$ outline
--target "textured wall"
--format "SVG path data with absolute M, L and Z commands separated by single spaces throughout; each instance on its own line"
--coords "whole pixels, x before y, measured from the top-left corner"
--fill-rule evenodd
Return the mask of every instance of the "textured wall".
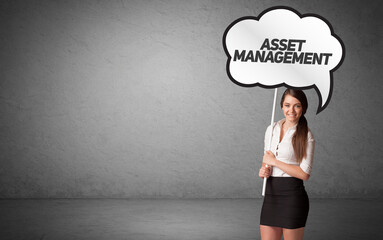
M 381 169 L 383 157 L 380 138 L 382 126 L 382 68 L 381 3 L 371 0 L 367 5 L 361 1 L 231 1 L 1 1 L 0 6 L 0 184 L 0 198 L 38 197 L 226 197 L 230 198 L 260 197 L 262 182 L 257 176 L 262 157 L 264 131 L 270 120 L 273 91 L 260 88 L 242 88 L 232 83 L 226 75 L 226 57 L 222 45 L 222 35 L 228 24 L 239 17 L 258 14 L 269 7 L 282 4 L 290 6 L 302 13 L 317 13 L 331 22 L 335 32 L 343 41 L 346 47 L 346 57 L 342 66 L 334 75 L 334 89 L 330 105 L 316 116 L 318 97 L 313 89 L 305 91 L 311 104 L 306 117 L 317 141 L 313 173 L 306 186 L 312 197 L 377 197 L 383 194 Z M 278 109 L 277 120 L 283 116 Z

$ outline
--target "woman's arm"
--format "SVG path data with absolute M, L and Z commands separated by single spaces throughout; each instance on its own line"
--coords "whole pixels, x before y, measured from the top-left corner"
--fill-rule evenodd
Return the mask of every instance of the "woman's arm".
M 268 166 L 273 166 L 277 167 L 289 175 L 293 177 L 295 177 L 301 179 L 305 181 L 309 179 L 310 175 L 306 173 L 302 170 L 300 166 L 297 166 L 285 163 L 276 159 L 274 155 L 271 151 L 267 151 L 263 158 L 263 163 L 270 165 Z

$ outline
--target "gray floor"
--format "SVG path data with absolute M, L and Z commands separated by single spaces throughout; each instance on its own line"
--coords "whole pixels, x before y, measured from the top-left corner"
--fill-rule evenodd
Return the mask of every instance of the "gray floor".
M 172 200 L 168 199 L 156 200 L 102 199 L 61 199 L 57 200 L 0 200 L 0 239 L 52 239 L 56 240 L 65 239 L 101 239 L 168 240 L 174 239 L 181 240 L 185 239 L 196 240 L 229 240 L 260 239 L 259 228 L 259 217 L 262 199 L 216 199 Z M 344 239 L 356 239 L 360 240 L 369 239 L 383 239 L 380 229 L 382 221 L 383 206 L 380 199 L 361 200 L 353 199 L 311 199 L 309 217 L 305 232 L 305 239 L 315 240 Z

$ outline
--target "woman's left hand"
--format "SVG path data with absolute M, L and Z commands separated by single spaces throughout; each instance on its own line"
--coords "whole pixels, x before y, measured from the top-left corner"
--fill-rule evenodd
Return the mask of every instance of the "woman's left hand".
M 264 163 L 270 166 L 275 166 L 276 164 L 277 159 L 276 159 L 274 154 L 270 151 L 266 151 L 265 155 L 263 157 L 263 163 Z

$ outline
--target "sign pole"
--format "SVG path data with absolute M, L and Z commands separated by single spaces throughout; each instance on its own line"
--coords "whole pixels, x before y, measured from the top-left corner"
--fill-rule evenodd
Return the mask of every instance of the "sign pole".
M 269 139 L 267 150 L 270 150 L 271 146 L 272 138 L 273 128 L 274 118 L 275 114 L 276 102 L 278 91 L 277 87 L 276 89 L 275 87 L 274 98 L 272 111 L 271 124 L 271 129 Z M 265 196 L 265 192 L 266 188 L 267 179 L 268 178 L 264 177 L 262 193 L 262 196 Z M 266 166 L 267 167 L 268 167 L 267 163 Z

